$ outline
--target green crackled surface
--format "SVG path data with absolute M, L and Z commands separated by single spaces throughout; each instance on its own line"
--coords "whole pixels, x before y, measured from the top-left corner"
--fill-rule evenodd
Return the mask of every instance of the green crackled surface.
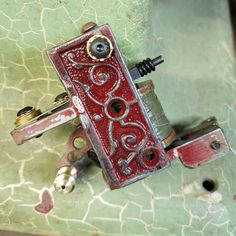
M 236 154 L 236 103 L 235 56 L 233 51 L 232 36 L 229 20 L 227 1 L 217 0 L 157 0 L 149 1 L 128 0 L 104 0 L 26 1 L 9 1 L 0 0 L 0 122 L 0 229 L 42 234 L 70 236 L 79 235 L 120 235 L 203 236 L 232 236 L 236 234 L 236 203 L 234 199 L 236 192 L 235 178 Z M 55 176 L 55 166 L 65 149 L 68 135 L 73 129 L 73 125 L 67 124 L 49 132 L 38 139 L 34 139 L 19 147 L 14 144 L 9 133 L 13 129 L 16 112 L 26 105 L 32 105 L 44 110 L 51 107 L 54 97 L 64 91 L 47 57 L 46 50 L 79 35 L 81 26 L 88 21 L 95 21 L 99 24 L 110 23 L 125 59 L 129 65 L 148 56 L 164 55 L 165 62 L 151 78 L 155 81 L 156 89 L 167 115 L 173 124 L 191 125 L 213 115 L 217 117 L 224 130 L 232 149 L 231 153 L 225 157 L 195 170 L 185 169 L 179 161 L 173 162 L 170 169 L 120 190 L 110 191 L 103 180 L 99 169 L 93 167 L 88 170 L 75 191 L 69 195 L 61 195 L 54 192 L 54 210 L 46 216 L 35 212 L 33 208 L 39 201 L 39 194 L 43 188 L 50 188 Z M 219 189 L 211 195 L 202 189 L 201 182 L 206 177 L 211 178 L 218 182 Z

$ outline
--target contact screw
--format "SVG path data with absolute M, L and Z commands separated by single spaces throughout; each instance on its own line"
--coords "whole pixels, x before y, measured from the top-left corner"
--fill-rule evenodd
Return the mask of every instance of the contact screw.
M 164 61 L 162 57 L 163 56 L 159 56 L 153 59 L 147 58 L 147 59 L 142 61 L 142 62 L 137 63 L 133 68 L 129 70 L 131 76 L 133 80 L 135 80 L 148 74 L 152 72 L 153 71 L 155 71 L 156 67 L 157 66 L 163 63 Z

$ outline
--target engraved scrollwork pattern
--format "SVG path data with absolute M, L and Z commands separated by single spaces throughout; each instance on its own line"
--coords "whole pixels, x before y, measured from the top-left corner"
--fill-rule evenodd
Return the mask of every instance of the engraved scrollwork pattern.
M 66 55 L 69 61 L 73 67 L 79 70 L 86 66 L 91 67 L 88 69 L 89 75 L 90 85 L 77 80 L 75 82 L 80 85 L 92 101 L 103 107 L 106 115 L 109 119 L 108 130 L 108 136 L 111 148 L 109 156 L 112 157 L 114 154 L 117 147 L 117 141 L 113 139 L 113 122 L 119 122 L 123 132 L 120 137 L 120 142 L 123 148 L 129 151 L 129 155 L 126 157 L 122 157 L 118 160 L 118 164 L 121 168 L 122 173 L 127 176 L 131 174 L 133 169 L 129 166 L 131 162 L 136 156 L 140 154 L 140 150 L 146 145 L 148 139 L 146 133 L 144 129 L 141 125 L 136 122 L 124 122 L 124 118 L 127 116 L 130 111 L 130 105 L 138 101 L 124 101 L 126 106 L 125 110 L 124 115 L 118 118 L 114 118 L 110 117 L 107 111 L 107 107 L 110 101 L 114 98 L 113 93 L 120 87 L 121 83 L 121 76 L 119 70 L 114 66 L 103 62 L 98 64 L 91 63 L 79 62 L 76 60 L 76 56 L 74 52 L 70 52 Z M 97 90 L 93 91 L 92 85 L 93 87 L 94 85 L 96 89 L 101 86 L 105 86 L 107 93 L 106 92 L 107 98 L 103 101 L 99 101 L 94 94 L 96 94 Z M 126 134 L 125 131 L 128 126 L 129 128 L 129 133 Z
M 94 87 L 90 86 L 92 85 L 85 84 L 78 80 L 74 81 L 82 87 L 87 94 L 93 101 L 99 105 L 103 105 L 109 97 L 112 97 L 112 95 L 120 86 L 121 81 L 121 77 L 120 73 L 115 66 L 105 63 L 99 63 L 93 64 L 95 63 L 78 62 L 74 53 L 70 51 L 67 55 L 68 60 L 70 61 L 72 66 L 77 69 L 81 69 L 86 66 L 89 66 L 89 79 Z M 100 101 L 99 102 L 95 95 L 100 86 L 102 86 L 106 87 L 107 95 L 106 100 Z
M 135 151 L 133 152 L 137 153 L 143 148 L 147 141 L 147 136 L 142 126 L 134 122 L 129 122 L 125 123 L 122 119 L 122 121 L 120 121 L 121 126 L 126 127 L 128 126 L 136 128 L 134 129 L 137 133 L 137 130 L 141 131 L 139 135 L 143 137 L 140 141 L 137 135 L 133 132 L 133 133 L 126 134 L 122 134 L 121 139 L 122 146 L 126 149 L 130 151 Z M 142 132 L 142 136 L 141 134 Z

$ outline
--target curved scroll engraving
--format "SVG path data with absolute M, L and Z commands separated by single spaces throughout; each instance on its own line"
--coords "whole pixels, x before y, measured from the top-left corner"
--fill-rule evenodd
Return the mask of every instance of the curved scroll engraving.
M 89 71 L 91 81 L 96 85 L 101 86 L 108 82 L 109 79 L 112 79 L 109 77 L 111 77 L 109 73 L 105 72 L 101 72 L 99 71 L 99 67 L 103 66 L 105 65 L 99 65 L 97 66 L 93 66 L 91 70 L 90 68 L 90 73 Z
M 122 120 L 120 123 L 122 127 L 130 127 L 129 130 L 132 129 L 134 129 L 128 134 L 124 134 L 121 136 L 121 140 L 122 146 L 126 149 L 130 151 L 133 151 L 137 153 L 142 149 L 147 142 L 147 136 L 145 131 L 143 127 L 137 123 L 133 122 L 128 122 L 126 123 Z
M 108 135 L 111 148 L 109 156 L 111 157 L 115 152 L 115 150 L 117 146 L 117 142 L 113 140 L 112 135 L 112 129 L 113 121 L 111 121 L 109 122 Z
M 132 170 L 130 166 L 131 161 L 137 157 L 137 161 L 145 168 L 149 168 L 148 163 L 145 158 L 145 153 L 149 150 L 144 148 L 147 143 L 148 139 L 146 132 L 142 125 L 136 122 L 125 122 L 124 120 L 130 113 L 130 106 L 138 101 L 128 101 L 120 97 L 112 95 L 121 86 L 121 76 L 119 70 L 113 65 L 105 63 L 100 63 L 78 62 L 74 52 L 69 52 L 67 57 L 73 67 L 80 70 L 87 66 L 88 76 L 85 80 L 86 82 L 76 79 L 75 83 L 79 84 L 81 88 L 85 91 L 89 98 L 102 108 L 109 120 L 108 127 L 108 138 L 110 145 L 109 157 L 111 158 L 115 153 L 120 142 L 122 148 L 130 152 L 127 157 L 123 157 L 118 160 L 118 164 L 121 168 L 121 172 L 126 176 L 131 174 Z M 112 113 L 112 104 L 118 101 L 122 106 L 122 111 L 119 113 Z M 118 135 L 113 129 L 115 123 L 120 125 Z M 98 97 L 100 93 L 102 96 Z M 153 150 L 157 148 L 152 147 Z
M 121 78 L 120 73 L 115 66 L 105 63 L 99 63 L 99 64 L 80 62 L 76 61 L 76 57 L 74 53 L 70 51 L 67 55 L 68 60 L 70 61 L 72 66 L 77 69 L 81 69 L 85 66 L 90 66 L 89 71 L 89 80 L 93 83 L 87 84 L 80 82 L 82 81 L 76 80 L 75 82 L 80 85 L 83 89 L 94 102 L 100 105 L 101 105 L 110 97 L 112 97 L 112 95 L 119 87 L 121 82 Z M 106 93 L 105 100 L 100 101 L 97 97 L 97 93 L 102 89 L 107 92 Z
M 130 166 L 129 168 L 129 165 L 136 155 L 136 153 L 130 153 L 127 159 L 119 159 L 118 163 L 121 168 L 123 174 L 127 176 L 131 174 L 132 170 Z
M 82 63 L 76 61 L 75 59 L 76 57 L 75 53 L 71 52 L 70 51 L 67 55 L 68 60 L 71 62 L 73 67 L 77 69 L 80 69 L 84 66 L 91 66 L 95 64 L 93 63 L 88 63 L 82 62 L 84 63 L 80 62 Z
M 143 127 L 140 125 L 134 122 L 127 122 L 127 123 L 122 120 L 118 123 L 120 123 L 122 131 L 122 135 L 120 137 L 122 147 L 127 150 L 135 153 L 138 154 L 143 147 L 144 147 L 147 142 L 147 136 L 145 131 Z M 113 127 L 113 123 L 115 122 L 110 121 L 109 124 L 108 135 L 111 148 L 110 155 L 109 154 L 110 158 L 115 152 L 115 150 L 117 146 L 117 142 L 115 141 L 114 142 Z M 127 129 L 128 127 L 129 133 L 125 133 Z M 117 138 L 115 138 L 115 140 L 117 140 Z

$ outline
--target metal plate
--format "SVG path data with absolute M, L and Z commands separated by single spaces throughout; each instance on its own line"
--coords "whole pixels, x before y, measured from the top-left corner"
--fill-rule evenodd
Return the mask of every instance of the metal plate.
M 169 163 L 168 157 L 156 135 L 138 94 L 118 49 L 110 28 L 108 25 L 104 25 L 73 40 L 50 50 L 49 56 L 57 71 L 71 99 L 73 107 L 77 113 L 99 159 L 107 180 L 111 188 L 118 188 L 131 183 L 145 177 L 151 173 L 167 167 Z M 87 41 L 94 35 L 102 35 L 107 37 L 111 42 L 114 49 L 110 57 L 103 61 L 97 61 L 90 57 L 86 50 Z M 120 108 L 119 112 L 114 111 L 113 106 L 118 103 Z

